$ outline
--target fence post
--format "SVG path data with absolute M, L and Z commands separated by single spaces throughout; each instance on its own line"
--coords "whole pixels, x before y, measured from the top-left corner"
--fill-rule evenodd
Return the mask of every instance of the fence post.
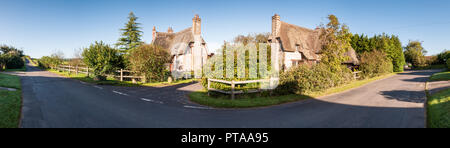
M 70 76 L 71 73 L 71 65 L 68 66 L 68 72 Z
M 89 67 L 87 67 L 87 77 L 89 77 Z
M 120 81 L 123 81 L 123 69 L 120 69 Z
M 210 96 L 210 91 L 209 91 L 211 87 L 210 86 L 210 79 L 208 77 L 207 82 L 207 86 L 208 96 Z
M 234 100 L 235 98 L 234 89 L 235 91 L 235 86 L 234 81 L 231 81 L 231 99 Z
M 75 72 L 77 76 L 78 74 L 78 65 L 76 65 L 76 67 Z

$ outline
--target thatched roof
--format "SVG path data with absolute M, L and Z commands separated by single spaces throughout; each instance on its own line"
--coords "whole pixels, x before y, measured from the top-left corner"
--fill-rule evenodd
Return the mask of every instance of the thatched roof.
M 303 53 L 307 59 L 312 60 L 319 59 L 320 57 L 316 54 L 320 50 L 319 33 L 317 30 L 312 30 L 298 26 L 286 23 L 281 21 L 280 34 L 280 38 L 284 51 L 291 52 L 297 51 L 296 50 L 298 46 L 298 51 Z
M 320 60 L 320 54 L 321 46 L 319 37 L 320 35 L 320 29 L 313 30 L 294 25 L 281 21 L 280 20 L 281 25 L 280 26 L 279 38 L 282 45 L 283 50 L 287 52 L 294 52 L 297 50 L 302 53 L 309 60 Z M 350 60 L 343 63 L 349 64 L 353 64 L 358 65 L 359 63 L 356 53 L 352 48 L 345 55 L 349 56 Z
M 192 34 L 192 29 L 191 27 L 176 33 L 158 32 L 156 37 L 153 42 L 153 44 L 158 45 L 168 50 L 171 54 L 172 55 L 183 55 L 185 51 L 189 46 L 190 44 L 195 42 L 193 32 Z M 202 44 L 206 44 L 202 37 Z
M 350 50 L 345 53 L 345 55 L 349 57 L 350 59 L 347 61 L 343 63 L 348 64 L 359 65 L 360 63 L 357 57 L 357 55 L 354 49 L 352 47 Z

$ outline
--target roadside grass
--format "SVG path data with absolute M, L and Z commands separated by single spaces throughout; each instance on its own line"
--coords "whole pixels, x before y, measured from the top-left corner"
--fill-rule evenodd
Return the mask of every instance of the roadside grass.
M 384 79 L 398 74 L 396 73 L 391 73 L 385 75 L 367 79 L 362 80 L 358 80 L 351 82 L 351 83 L 336 87 L 331 88 L 323 91 L 306 93 L 306 95 L 308 95 L 314 97 L 318 97 L 325 96 L 341 92 L 345 91 L 362 86 L 374 81 Z
M 430 96 L 428 100 L 428 108 L 427 106 L 428 112 L 428 127 L 433 128 L 450 128 L 450 89 L 447 89 Z
M 4 72 L 9 72 L 20 71 L 25 72 L 26 70 L 26 66 L 21 67 L 23 68 L 13 69 L 5 69 Z
M 440 64 L 438 65 L 431 65 L 423 67 L 412 68 L 414 69 L 412 70 L 422 70 L 437 69 L 445 69 L 448 67 L 444 64 Z
M 277 105 L 285 103 L 293 102 L 297 101 L 312 98 L 308 96 L 307 96 L 292 94 L 291 95 L 279 96 L 269 97 L 259 96 L 256 94 L 251 94 L 243 96 L 238 96 L 236 100 L 231 100 L 229 96 L 225 95 L 219 95 L 215 97 L 208 96 L 207 92 L 205 91 L 197 91 L 199 92 L 194 92 L 189 94 L 189 96 L 190 100 L 199 104 L 218 108 L 246 108 L 261 107 L 266 106 Z
M 165 82 L 146 83 L 136 82 L 138 83 L 133 83 L 130 81 L 120 81 L 110 77 L 107 77 L 107 80 L 103 81 L 95 81 L 92 77 L 88 77 L 86 74 L 80 73 L 77 76 L 75 73 L 61 72 L 57 70 L 50 69 L 46 70 L 59 75 L 70 78 L 89 83 L 99 85 L 103 85 L 122 86 L 130 87 L 145 86 L 157 87 L 160 86 L 169 86 L 181 84 L 190 83 L 191 83 L 197 80 L 193 79 L 175 81 L 171 83 Z
M 21 77 L 10 75 L 0 73 L 0 87 L 12 88 L 17 89 L 21 89 L 20 78 Z
M 450 80 L 450 71 L 445 71 L 447 72 L 443 72 L 437 73 L 432 75 L 430 79 L 432 81 L 443 81 Z
M 18 89 L 15 91 L 0 90 L 0 128 L 17 128 L 19 124 L 20 117 L 21 103 L 21 91 L 20 78 L 17 76 L 8 75 L 4 74 L 0 74 L 0 87 L 5 87 Z
M 274 96 L 254 94 L 237 95 L 237 99 L 231 100 L 229 95 L 225 95 L 214 93 L 210 93 L 214 95 L 209 96 L 206 90 L 189 93 L 190 100 L 196 103 L 203 105 L 219 108 L 250 108 L 277 105 L 308 99 L 329 95 L 345 91 L 354 88 L 356 88 L 374 81 L 379 80 L 393 76 L 398 73 L 393 73 L 385 75 L 368 79 L 355 81 L 349 84 L 338 87 L 331 88 L 324 91 L 319 92 L 307 93 L 303 95 L 295 94 L 286 95 L 280 96 Z

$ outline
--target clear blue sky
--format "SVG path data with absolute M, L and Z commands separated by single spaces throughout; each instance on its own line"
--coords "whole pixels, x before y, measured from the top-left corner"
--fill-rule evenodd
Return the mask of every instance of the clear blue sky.
M 191 26 L 194 14 L 199 14 L 202 19 L 202 33 L 211 48 L 216 48 L 225 40 L 230 41 L 235 35 L 259 32 L 270 32 L 271 24 L 271 17 L 274 13 L 278 13 L 283 21 L 309 28 L 314 28 L 321 23 L 327 22 L 325 18 L 328 14 L 334 14 L 340 18 L 341 22 L 346 23 L 353 33 L 363 33 L 371 35 L 385 33 L 398 35 L 404 45 L 410 40 L 420 40 L 430 55 L 438 53 L 445 49 L 450 49 L 450 0 L 320 0 L 316 1 L 308 0 L 280 0 L 276 1 L 256 0 L 156 0 L 144 0 L 140 1 L 124 0 L 0 0 L 0 44 L 12 45 L 23 49 L 25 53 L 35 58 L 51 54 L 54 50 L 60 50 L 64 52 L 66 57 L 72 57 L 74 50 L 88 46 L 92 42 L 102 40 L 110 44 L 115 43 L 120 35 L 119 29 L 123 27 L 127 20 L 128 13 L 132 11 L 139 17 L 138 22 L 142 23 L 144 33 L 143 40 L 149 43 L 152 38 L 152 29 L 155 25 L 159 31 L 166 31 L 170 25 L 176 32 Z

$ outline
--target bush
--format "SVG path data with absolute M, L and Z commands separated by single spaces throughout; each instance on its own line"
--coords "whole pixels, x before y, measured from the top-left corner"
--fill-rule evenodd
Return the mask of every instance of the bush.
M 450 59 L 450 50 L 444 50 L 444 51 L 437 55 L 437 63 L 433 63 L 436 64 L 446 64 L 446 61 L 449 61 L 446 59 Z
M 447 69 L 450 70 L 450 59 L 449 57 L 446 61 Z
M 24 65 L 24 60 L 21 58 L 25 55 L 23 55 L 23 51 L 16 48 L 12 46 L 1 45 L 0 48 L 0 70 L 5 69 L 15 69 L 22 68 Z
M 93 72 L 96 77 L 97 78 L 101 80 L 103 79 L 105 75 L 114 71 L 122 65 L 123 58 L 120 56 L 118 50 L 113 48 L 106 44 L 101 41 L 102 42 L 96 42 L 93 44 L 91 44 L 89 48 L 85 48 L 82 54 L 84 62 L 87 66 L 93 69 Z
M 170 62 L 170 55 L 167 50 L 162 48 L 163 47 L 152 45 L 142 45 L 137 48 L 132 50 L 131 51 L 129 56 L 133 58 L 128 58 L 130 63 L 130 67 L 137 75 L 141 75 L 145 76 L 147 80 L 154 81 L 158 81 L 162 82 L 168 75 L 168 71 L 166 65 L 166 64 Z
M 61 52 L 59 51 L 54 53 L 50 56 L 44 56 L 40 59 L 38 61 L 38 66 L 45 69 L 54 68 L 55 68 L 61 64 L 63 63 L 64 58 L 64 54 Z
M 370 78 L 393 72 L 393 65 L 389 58 L 388 58 L 384 52 L 376 50 L 375 50 L 371 52 L 366 52 L 362 54 L 361 55 L 361 62 L 360 69 L 362 72 L 362 77 L 365 78 Z
M 9 69 L 15 69 L 22 68 L 24 65 L 24 61 L 18 52 L 12 51 L 11 52 L 1 55 L 0 56 L 0 69 L 4 68 Z
M 312 92 L 321 91 L 347 83 L 353 80 L 352 71 L 344 66 L 341 66 L 341 70 L 337 72 L 330 71 L 330 66 L 323 64 L 318 64 L 314 66 L 301 65 L 294 67 L 287 71 L 282 73 L 280 76 L 280 85 L 277 87 L 276 92 L 281 95 L 290 94 L 294 93 L 301 94 Z

